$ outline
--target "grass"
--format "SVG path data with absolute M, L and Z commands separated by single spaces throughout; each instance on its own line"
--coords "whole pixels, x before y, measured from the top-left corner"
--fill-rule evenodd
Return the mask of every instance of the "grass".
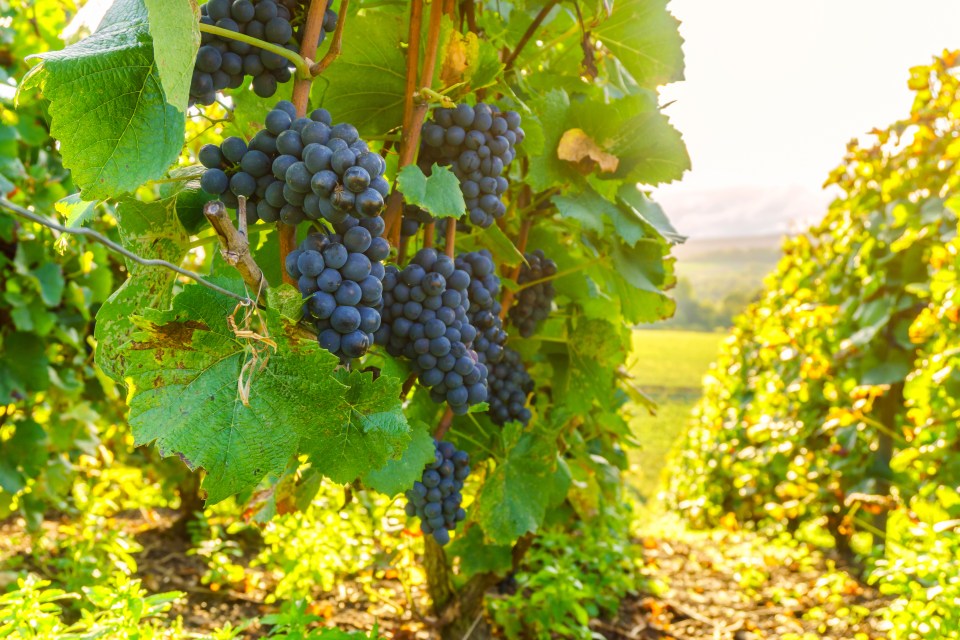
M 636 384 L 645 390 L 657 390 L 661 389 L 699 392 L 702 377 L 715 357 L 719 343 L 725 334 L 702 332 L 673 330 L 665 331 L 635 331 L 633 338 L 633 356 L 628 364 Z
M 699 397 L 702 377 L 713 360 L 724 334 L 686 331 L 635 331 L 633 339 L 634 354 L 630 362 L 630 370 L 637 385 L 658 404 L 655 416 L 642 407 L 636 408 L 631 424 L 634 435 L 642 445 L 642 449 L 631 453 L 631 483 L 643 499 L 648 501 L 654 499 L 661 486 L 661 474 L 677 441 L 686 428 L 691 410 Z

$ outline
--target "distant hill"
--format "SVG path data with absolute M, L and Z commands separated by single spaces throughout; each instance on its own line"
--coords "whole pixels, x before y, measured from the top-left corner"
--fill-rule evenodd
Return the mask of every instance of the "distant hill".
M 777 263 L 780 257 L 780 248 L 783 237 L 779 235 L 705 239 L 689 239 L 685 244 L 674 247 L 673 254 L 677 259 L 675 269 L 678 277 L 689 281 L 695 299 L 719 303 L 732 294 L 752 294 L 761 289 L 763 279 Z

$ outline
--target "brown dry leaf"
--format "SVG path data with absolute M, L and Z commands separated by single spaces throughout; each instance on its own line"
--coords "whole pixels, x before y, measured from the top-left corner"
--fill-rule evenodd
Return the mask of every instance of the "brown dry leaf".
M 619 165 L 619 158 L 604 151 L 587 133 L 577 127 L 564 132 L 558 145 L 557 152 L 559 158 L 576 164 L 579 171 L 585 174 L 592 172 L 595 165 L 599 166 L 601 172 L 611 173 L 616 171 Z

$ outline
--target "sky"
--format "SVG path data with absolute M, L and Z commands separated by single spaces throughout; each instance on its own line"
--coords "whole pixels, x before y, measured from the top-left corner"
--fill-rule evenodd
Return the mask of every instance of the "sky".
M 667 8 L 681 21 L 680 31 L 685 40 L 686 80 L 661 88 L 661 102 L 674 125 L 683 133 L 694 167 L 680 182 L 654 189 L 654 194 L 680 232 L 696 239 L 784 233 L 821 217 L 832 195 L 820 189 L 829 171 L 840 162 L 849 139 L 906 116 L 912 99 L 906 85 L 909 67 L 927 63 L 946 48 L 960 48 L 960 0 L 672 0 Z

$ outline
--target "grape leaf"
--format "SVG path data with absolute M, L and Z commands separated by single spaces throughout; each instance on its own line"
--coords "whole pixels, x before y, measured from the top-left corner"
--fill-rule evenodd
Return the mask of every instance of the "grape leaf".
M 408 165 L 401 170 L 397 177 L 398 188 L 403 194 L 406 202 L 423 208 L 436 218 L 460 218 L 465 211 L 466 207 L 458 179 L 448 168 L 433 164 L 429 178 L 415 165 Z
M 184 111 L 168 103 L 154 54 L 154 44 L 149 32 L 147 12 L 142 0 L 116 0 L 93 35 L 62 50 L 38 54 L 41 61 L 22 82 L 21 90 L 40 86 L 46 99 L 50 100 L 51 135 L 59 140 L 64 163 L 85 200 L 103 199 L 131 191 L 148 180 L 160 177 L 179 154 L 185 125 Z
M 508 545 L 491 545 L 484 542 L 482 528 L 474 525 L 466 527 L 464 531 L 456 535 L 448 550 L 449 556 L 460 558 L 460 571 L 463 576 L 469 577 L 478 573 L 504 573 L 509 571 L 513 565 L 512 554 L 512 547 Z
M 581 190 L 587 182 L 578 170 L 580 164 L 562 160 L 558 154 L 561 141 L 565 131 L 578 128 L 619 161 L 615 172 L 594 175 L 595 181 L 612 181 L 617 188 L 620 183 L 640 183 L 654 185 L 678 179 L 690 166 L 690 160 L 681 136 L 660 111 L 653 95 L 642 94 L 625 96 L 619 99 L 601 102 L 599 98 L 571 101 L 569 96 L 561 90 L 554 90 L 539 99 L 533 108 L 539 113 L 544 135 L 543 153 L 530 165 L 529 180 L 535 190 L 545 190 L 557 184 L 567 184 Z
M 298 321 L 303 316 L 303 297 L 297 288 L 285 283 L 283 283 L 278 286 L 267 289 L 266 294 L 267 303 L 269 307 L 276 310 L 283 316 L 294 321 Z
M 683 243 L 687 238 L 679 234 L 669 220 L 661 207 L 633 185 L 624 185 L 618 192 L 617 197 L 626 208 L 628 212 L 633 214 L 637 218 L 653 228 L 666 240 L 673 243 Z M 626 240 L 628 234 L 621 230 L 620 234 Z
M 174 299 L 171 311 L 148 310 L 135 320 L 140 329 L 125 350 L 128 376 L 134 383 L 130 404 L 130 421 L 137 444 L 155 442 L 163 456 L 178 454 L 188 466 L 207 470 L 203 485 L 211 504 L 234 494 L 254 489 L 267 474 L 281 474 L 291 457 L 305 453 L 313 467 L 336 482 L 347 483 L 399 454 L 411 438 L 399 401 L 400 381 L 382 376 L 374 381 L 371 374 L 338 370 L 338 359 L 312 341 L 302 341 L 293 335 L 296 326 L 282 321 L 276 310 L 261 310 L 266 326 L 253 329 L 262 335 L 267 331 L 278 348 L 235 335 L 226 322 L 237 302 L 199 285 L 190 285 Z M 242 402 L 237 383 L 252 375 L 247 404 Z M 218 278 L 218 285 L 242 292 L 243 282 Z M 257 362 L 249 366 L 256 345 L 260 349 Z
M 667 0 L 617 0 L 613 7 L 612 15 L 593 30 L 591 35 L 613 53 L 639 84 L 650 87 L 682 80 L 684 69 L 682 46 L 683 40 L 678 31 L 679 22 L 666 8 Z
M 95 337 L 97 341 L 96 362 L 105 373 L 117 381 L 122 381 L 125 365 L 126 346 L 134 329 L 131 317 L 146 307 L 165 308 L 169 302 L 169 295 L 176 277 L 175 272 L 163 268 L 143 266 L 128 259 L 126 265 L 129 277 L 100 308 L 96 316 Z M 165 260 L 178 265 L 185 257 L 189 239 L 177 216 L 177 195 L 169 198 L 146 203 L 129 198 L 122 199 L 115 212 L 121 242 L 125 248 L 142 257 Z
M 480 490 L 471 518 L 480 524 L 488 542 L 499 545 L 511 544 L 526 532 L 536 532 L 543 520 L 550 502 L 564 491 L 556 484 L 561 481 L 557 473 L 557 456 L 555 434 L 540 433 L 533 431 L 522 433 L 522 427 L 516 422 L 504 428 L 503 436 L 506 441 L 516 443 L 507 448 L 508 452 L 505 459 L 499 462 L 487 478 Z
M 49 362 L 46 355 L 43 341 L 38 336 L 31 333 L 14 332 L 4 337 L 2 356 L 0 360 L 0 404 L 6 404 L 23 399 L 28 393 L 45 389 L 49 383 Z
M 199 11 L 195 0 L 144 0 L 149 20 L 149 30 L 153 39 L 154 55 L 162 86 L 168 103 L 183 113 L 188 108 L 189 92 L 197 50 L 200 42 L 199 21 Z
M 335 122 L 349 122 L 356 126 L 360 132 L 380 134 L 400 126 L 403 114 L 403 104 L 405 89 L 405 63 L 404 48 L 399 45 L 407 39 L 407 30 L 403 16 L 373 12 L 365 15 L 355 28 L 344 28 L 341 54 L 335 63 L 315 80 L 312 92 L 312 102 L 329 110 Z
M 411 442 L 400 458 L 390 460 L 381 468 L 368 472 L 363 479 L 364 484 L 370 488 L 392 497 L 398 495 L 411 488 L 414 482 L 420 479 L 426 465 L 435 459 L 435 447 L 434 440 L 426 425 L 421 422 L 417 422 L 412 425 Z
M 55 210 L 65 218 L 65 225 L 69 227 L 79 227 L 92 218 L 97 202 L 88 202 L 83 200 L 79 194 L 72 194 L 56 202 L 54 206 Z

